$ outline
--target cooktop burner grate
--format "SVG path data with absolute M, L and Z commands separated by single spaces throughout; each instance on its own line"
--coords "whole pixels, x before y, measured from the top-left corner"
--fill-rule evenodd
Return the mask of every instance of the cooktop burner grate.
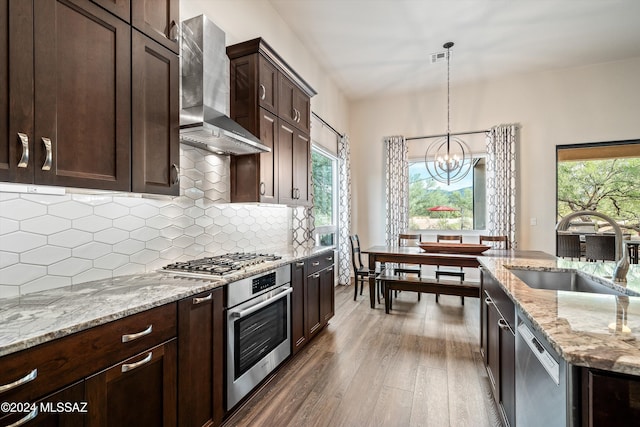
M 281 256 L 273 254 L 266 254 L 247 252 L 237 252 L 187 261 L 172 263 L 162 268 L 166 271 L 195 273 L 220 276 L 232 273 L 238 270 L 269 261 L 281 260 Z

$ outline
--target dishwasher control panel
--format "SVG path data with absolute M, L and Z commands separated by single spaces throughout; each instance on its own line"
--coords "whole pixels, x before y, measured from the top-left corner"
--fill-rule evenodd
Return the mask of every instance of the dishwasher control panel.
M 533 333 L 526 324 L 521 322 L 518 327 L 518 332 L 545 369 L 558 386 L 560 383 L 560 379 L 559 364 L 542 345 L 534 335 Z

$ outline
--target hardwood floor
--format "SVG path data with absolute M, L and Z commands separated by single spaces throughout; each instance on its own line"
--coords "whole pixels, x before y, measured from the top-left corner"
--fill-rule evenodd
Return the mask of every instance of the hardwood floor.
M 336 314 L 329 325 L 233 416 L 224 426 L 458 426 L 499 426 L 500 422 L 491 395 L 488 379 L 479 354 L 479 300 L 467 297 L 462 307 L 459 297 L 442 295 L 437 305 L 433 295 L 423 294 L 419 303 L 414 292 L 401 292 L 396 300 L 391 314 L 385 316 L 383 304 L 370 310 L 367 290 L 354 303 L 352 286 L 336 286 Z

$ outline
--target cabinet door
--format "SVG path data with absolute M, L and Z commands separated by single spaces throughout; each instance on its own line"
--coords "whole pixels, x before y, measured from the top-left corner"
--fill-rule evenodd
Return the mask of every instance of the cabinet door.
M 490 303 L 487 309 L 487 324 L 488 322 L 487 334 L 486 365 L 494 396 L 496 402 L 500 402 L 500 329 L 498 326 L 498 322 L 501 317 L 494 305 Z
M 515 426 L 515 335 L 507 326 L 501 326 L 499 331 L 500 349 L 500 354 L 499 358 L 500 364 L 500 375 L 499 373 L 501 406 L 505 416 L 511 426 Z
M 294 83 L 283 74 L 279 74 L 278 93 L 278 116 L 292 125 L 296 123 L 297 113 L 294 111 L 295 107 L 295 101 L 294 101 L 297 89 Z
M 179 176 L 179 56 L 136 31 L 133 31 L 132 38 L 132 138 L 132 191 L 159 194 L 180 195 Z
M 179 53 L 178 33 L 179 31 L 179 0 L 131 0 L 131 22 L 134 27 L 175 53 Z
M 90 409 L 88 405 L 84 406 L 85 396 L 84 382 L 82 381 L 69 386 L 34 403 L 30 412 L 26 413 L 16 413 L 3 417 L 0 412 L 0 425 L 5 426 L 13 425 L 11 426 L 26 425 L 32 427 L 83 427 L 86 415 Z
M 32 183 L 34 178 L 33 169 L 33 122 L 34 116 L 33 101 L 33 2 L 17 0 L 0 0 L 0 52 L 5 52 L 0 58 L 0 181 Z
M 292 312 L 292 353 L 294 354 L 306 344 L 307 340 L 305 322 L 305 315 L 306 311 L 305 302 L 305 261 L 299 261 L 291 264 L 291 285 L 293 289 L 291 298 Z
M 263 153 L 259 154 L 260 181 L 259 186 L 259 194 L 260 202 L 267 203 L 277 203 L 279 194 L 278 181 L 278 148 L 277 144 L 278 140 L 278 122 L 276 117 L 271 113 L 261 108 L 259 112 L 260 114 L 260 139 L 263 144 L 271 148 L 271 152 Z
M 261 55 L 258 55 L 258 71 L 259 75 L 258 94 L 258 101 L 260 106 L 277 115 L 277 107 L 278 87 L 279 73 L 274 65 Z
M 582 372 L 582 406 L 583 426 L 604 427 L 611 426 L 636 425 L 640 416 L 640 381 L 637 376 L 632 376 L 588 369 L 584 368 Z
M 303 134 L 296 130 L 292 156 L 293 166 L 292 165 L 293 175 L 294 201 L 296 205 L 306 206 L 310 204 L 310 176 L 309 172 L 310 164 L 310 153 L 311 149 L 310 142 L 308 135 Z
M 323 324 L 323 318 L 320 309 L 321 294 L 320 279 L 320 272 L 307 276 L 306 285 L 306 306 L 307 314 L 306 312 L 307 326 L 307 338 L 309 339 L 319 331 Z
M 87 415 L 86 426 L 136 427 L 141 426 L 176 426 L 176 341 L 173 339 L 86 379 L 86 400 L 90 409 Z
M 283 121 L 279 121 L 278 134 L 278 185 L 279 203 L 292 205 L 295 204 L 293 159 L 294 153 L 294 146 L 297 142 L 297 133 L 293 127 Z
M 35 86 L 35 182 L 42 184 L 126 191 L 130 189 L 131 73 L 130 26 L 98 6 L 85 0 L 34 0 Z
M 178 307 L 178 410 L 178 425 L 186 427 L 198 427 L 206 425 L 219 425 L 223 415 L 223 358 L 224 354 L 223 335 L 224 324 L 223 309 L 223 292 L 220 288 L 180 301 Z
M 320 276 L 320 305 L 321 317 L 323 321 L 323 325 L 327 324 L 330 318 L 334 316 L 335 299 L 334 284 L 334 267 L 331 266 L 321 271 Z

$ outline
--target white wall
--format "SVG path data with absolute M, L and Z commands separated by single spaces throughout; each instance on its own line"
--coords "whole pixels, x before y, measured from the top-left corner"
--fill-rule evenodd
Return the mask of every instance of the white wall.
M 630 60 L 514 77 L 464 86 L 455 86 L 452 81 L 451 96 L 451 132 L 486 129 L 502 123 L 520 123 L 519 172 L 519 193 L 518 246 L 523 249 L 542 250 L 554 254 L 555 198 L 555 145 L 562 144 L 632 139 L 640 139 L 640 57 Z M 363 246 L 384 243 L 385 213 L 383 137 L 389 135 L 419 136 L 444 133 L 446 129 L 446 89 L 443 81 L 443 90 L 426 93 L 413 93 L 397 97 L 361 100 L 350 105 L 353 194 L 353 217 L 354 231 L 358 232 Z M 538 225 L 530 226 L 530 218 L 536 218 Z
M 180 0 L 181 21 L 203 13 L 226 33 L 226 44 L 230 45 L 261 37 L 306 81 L 319 93 L 311 99 L 311 109 L 340 132 L 349 133 L 348 103 L 338 88 L 327 75 L 322 67 L 301 43 L 297 37 L 267 0 Z

